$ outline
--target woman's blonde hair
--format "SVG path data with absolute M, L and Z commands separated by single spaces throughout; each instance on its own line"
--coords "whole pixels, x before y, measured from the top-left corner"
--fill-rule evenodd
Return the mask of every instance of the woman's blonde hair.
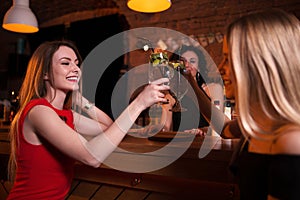
M 245 16 L 232 23 L 228 28 L 227 37 L 229 52 L 229 57 L 236 84 L 236 97 L 238 110 L 240 117 L 240 124 L 247 136 L 262 138 L 268 136 L 274 137 L 279 133 L 281 128 L 290 125 L 300 125 L 300 91 L 297 89 L 300 84 L 300 55 L 299 51 L 300 45 L 300 24 L 298 19 L 292 15 L 280 10 L 271 10 L 269 11 L 263 11 Z
M 28 63 L 26 74 L 19 93 L 19 100 L 20 106 L 18 111 L 11 124 L 10 133 L 11 150 L 8 168 L 9 176 L 12 181 L 14 179 L 15 171 L 17 166 L 16 159 L 16 153 L 18 145 L 18 122 L 22 112 L 29 101 L 33 99 L 44 97 L 46 94 L 46 86 L 44 78 L 45 74 L 48 74 L 50 78 L 50 84 L 55 87 L 53 84 L 54 80 L 52 68 L 52 59 L 55 52 L 62 46 L 66 46 L 72 49 L 75 53 L 79 61 L 79 66 L 82 62 L 82 60 L 78 50 L 74 44 L 70 41 L 63 40 L 61 41 L 56 41 L 46 42 L 42 44 L 36 49 Z M 65 108 L 71 108 L 72 102 L 72 96 L 70 91 L 65 101 Z

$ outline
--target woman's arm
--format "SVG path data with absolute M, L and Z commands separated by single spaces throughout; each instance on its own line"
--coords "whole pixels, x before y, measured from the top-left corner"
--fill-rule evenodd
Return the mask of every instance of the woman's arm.
M 111 118 L 105 113 L 101 110 L 92 104 L 84 97 L 80 94 L 77 95 L 78 100 L 76 101 L 78 106 L 81 108 L 81 111 L 85 112 L 90 118 L 84 116 L 76 112 L 73 112 L 74 116 L 74 124 L 76 129 L 79 133 L 83 135 L 94 136 L 106 130 L 113 122 Z
M 196 81 L 193 77 L 188 71 L 186 75 L 185 73 L 185 76 L 189 82 L 195 93 L 197 98 L 199 108 L 201 112 L 205 118 L 211 125 L 212 127 L 217 133 L 221 134 L 222 130 L 223 130 L 224 124 L 230 120 L 223 112 L 214 106 L 212 106 L 212 102 L 211 101 L 208 97 L 204 90 L 200 89 Z
M 219 105 L 218 106 L 221 111 L 223 111 L 224 107 L 224 93 L 222 85 L 218 83 L 208 83 L 206 89 L 207 87 L 208 92 L 205 90 L 209 95 L 211 99 L 211 104 L 212 102 L 215 106 L 215 102 L 218 102 Z
M 96 167 L 98 167 L 108 155 L 112 152 L 125 136 L 127 132 L 141 112 L 141 111 L 155 103 L 168 101 L 164 98 L 164 94 L 159 91 L 167 90 L 170 88 L 162 83 L 169 81 L 165 77 L 164 79 L 160 79 L 147 86 L 141 93 L 125 110 L 103 133 L 99 132 L 99 134 L 88 141 L 64 123 L 59 117 L 51 108 L 44 106 L 36 106 L 30 110 L 27 116 L 28 120 L 27 121 L 35 134 L 44 138 L 64 153 L 86 164 Z

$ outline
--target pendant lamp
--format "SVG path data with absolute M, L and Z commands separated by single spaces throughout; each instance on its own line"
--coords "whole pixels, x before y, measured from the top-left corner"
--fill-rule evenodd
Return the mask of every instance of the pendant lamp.
M 129 8 L 135 11 L 139 12 L 148 13 L 152 13 L 161 12 L 167 10 L 171 5 L 171 0 L 128 0 L 127 5 Z
M 29 0 L 13 0 L 13 5 L 7 12 L 4 17 L 2 27 L 7 30 L 15 32 L 24 33 L 33 33 L 38 31 L 38 23 L 36 18 L 34 14 L 29 7 Z

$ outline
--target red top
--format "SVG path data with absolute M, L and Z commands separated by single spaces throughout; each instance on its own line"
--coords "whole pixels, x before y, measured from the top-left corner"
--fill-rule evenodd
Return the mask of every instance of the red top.
M 25 118 L 31 108 L 37 105 L 43 105 L 51 108 L 65 121 L 67 125 L 74 129 L 73 120 L 73 115 L 71 110 L 59 110 L 55 108 L 45 99 L 41 98 L 42 99 L 35 99 L 30 101 L 26 106 L 20 117 L 18 125 L 18 130 L 19 146 L 17 150 L 17 162 L 16 179 L 14 185 L 9 194 L 8 199 L 20 199 L 25 200 L 42 199 L 61 200 L 65 198 L 70 188 L 73 176 L 74 160 L 61 152 L 48 142 L 41 137 L 39 138 L 43 143 L 40 145 L 34 145 L 27 142 L 23 134 L 23 126 Z

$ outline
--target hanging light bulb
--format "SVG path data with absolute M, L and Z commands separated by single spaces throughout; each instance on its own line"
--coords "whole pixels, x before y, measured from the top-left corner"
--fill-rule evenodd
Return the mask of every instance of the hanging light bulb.
M 33 33 L 38 31 L 38 23 L 36 18 L 34 14 L 29 7 L 29 0 L 13 0 L 13 5 L 7 12 L 4 17 L 2 27 L 7 30 L 15 32 L 26 33 Z
M 128 0 L 127 5 L 129 8 L 135 11 L 147 13 L 152 13 L 161 12 L 167 10 L 171 5 L 171 0 Z

